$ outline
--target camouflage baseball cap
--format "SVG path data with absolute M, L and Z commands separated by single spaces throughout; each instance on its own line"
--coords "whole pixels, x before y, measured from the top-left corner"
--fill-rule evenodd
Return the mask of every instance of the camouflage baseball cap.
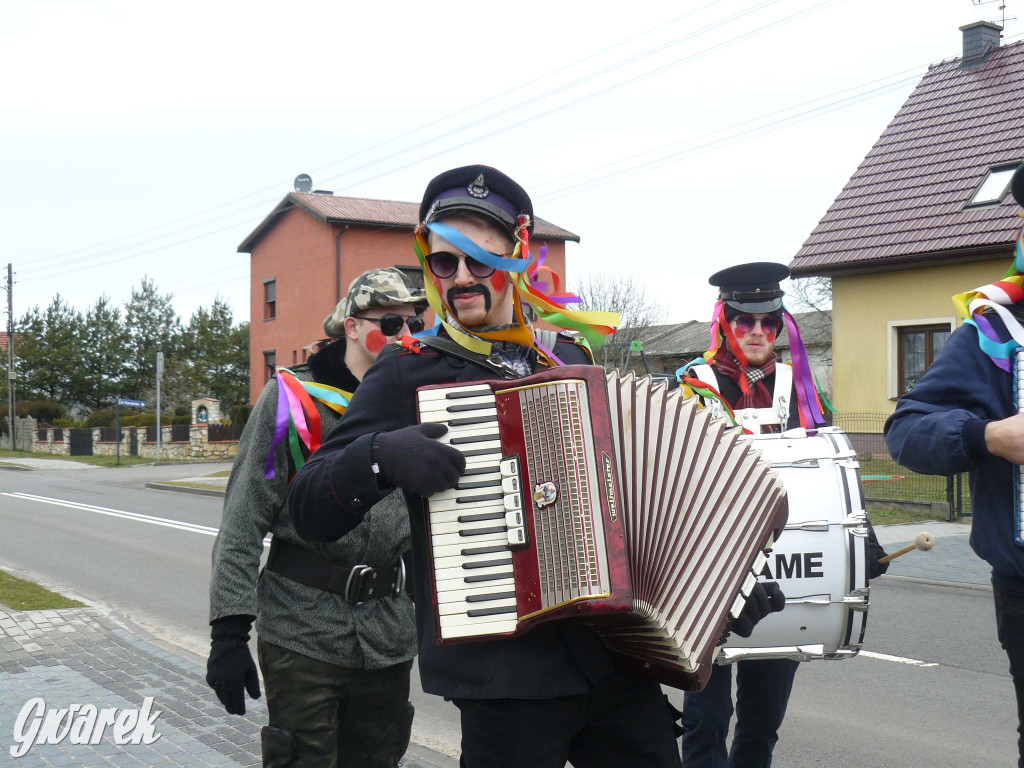
M 413 278 L 397 268 L 381 268 L 366 271 L 356 278 L 351 284 L 346 298 L 339 302 L 334 311 L 325 319 L 323 327 L 326 334 L 333 338 L 342 338 L 345 334 L 343 325 L 345 318 L 373 307 L 389 307 L 410 304 L 426 306 L 427 299 L 424 289 L 413 283 Z

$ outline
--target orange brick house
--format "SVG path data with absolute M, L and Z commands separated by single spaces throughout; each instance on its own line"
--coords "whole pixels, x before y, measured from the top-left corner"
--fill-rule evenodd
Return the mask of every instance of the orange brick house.
M 410 269 L 414 275 L 420 273 L 413 246 L 413 233 L 418 218 L 418 203 L 343 197 L 326 192 L 290 192 L 238 247 L 238 252 L 250 254 L 250 400 L 254 403 L 276 367 L 302 363 L 324 337 L 322 322 L 344 296 L 352 280 L 366 269 L 390 266 Z M 577 235 L 537 218 L 530 246 L 535 255 L 545 244 L 547 248 L 545 264 L 565 280 L 565 242 L 580 242 Z

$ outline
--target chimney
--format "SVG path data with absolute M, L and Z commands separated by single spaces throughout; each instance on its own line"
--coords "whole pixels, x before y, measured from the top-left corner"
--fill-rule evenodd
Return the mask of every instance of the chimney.
M 990 52 L 999 47 L 1002 27 L 992 22 L 980 21 L 959 28 L 963 34 L 963 55 L 961 68 L 969 68 L 982 63 Z

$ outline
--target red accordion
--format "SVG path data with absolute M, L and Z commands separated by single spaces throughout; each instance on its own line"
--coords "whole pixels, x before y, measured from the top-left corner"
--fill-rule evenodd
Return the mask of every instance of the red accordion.
M 450 431 L 440 439 L 464 453 L 468 465 L 457 487 L 427 498 L 427 520 L 438 643 L 509 637 L 546 621 L 574 618 L 591 621 L 622 664 L 684 690 L 699 690 L 705 684 L 730 616 L 737 616 L 765 561 L 765 551 L 784 528 L 787 514 L 786 494 L 778 478 L 738 428 L 728 427 L 663 381 L 610 374 L 596 366 L 566 366 L 523 378 L 425 387 L 417 391 L 420 421 L 445 423 Z

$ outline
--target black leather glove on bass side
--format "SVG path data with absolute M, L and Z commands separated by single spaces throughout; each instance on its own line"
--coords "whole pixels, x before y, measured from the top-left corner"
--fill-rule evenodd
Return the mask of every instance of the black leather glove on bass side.
M 773 612 L 782 611 L 785 605 L 785 597 L 777 582 L 757 582 L 749 596 L 739 617 L 732 622 L 730 629 L 737 635 L 744 638 L 750 637 L 756 624 L 767 615 Z
M 245 702 L 245 691 L 255 700 L 261 695 L 257 669 L 248 646 L 249 633 L 253 619 L 251 616 L 240 615 L 223 617 L 211 622 L 211 651 L 208 659 L 206 681 L 211 686 L 229 714 L 245 715 Z
M 426 497 L 454 487 L 465 468 L 465 457 L 457 450 L 436 440 L 448 431 L 446 425 L 434 423 L 426 423 L 398 429 L 394 431 L 377 433 L 373 438 L 371 451 L 372 459 L 377 465 L 381 476 L 392 486 Z

